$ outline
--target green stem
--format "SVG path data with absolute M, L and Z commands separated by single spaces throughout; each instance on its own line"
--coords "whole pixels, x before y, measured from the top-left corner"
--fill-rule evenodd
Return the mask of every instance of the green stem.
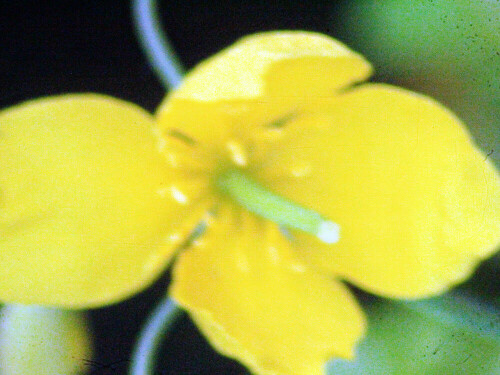
M 142 330 L 133 352 L 132 357 L 129 375 L 150 375 L 154 373 L 155 369 L 155 358 L 163 340 L 173 326 L 183 314 L 183 310 L 178 307 L 173 300 L 166 298 L 160 303 L 152 313 Z
M 218 176 L 216 183 L 220 191 L 226 194 L 248 210 L 255 214 L 287 228 L 300 230 L 313 235 L 317 237 L 325 243 L 336 243 L 339 239 L 339 226 L 335 223 L 331 221 L 312 210 L 301 206 L 287 199 L 273 193 L 260 185 L 240 170 L 232 169 Z
M 158 7 L 155 0 L 133 0 L 133 17 L 137 34 L 142 47 L 153 68 L 167 90 L 175 88 L 181 83 L 183 76 L 184 69 L 168 39 L 163 32 L 158 14 Z

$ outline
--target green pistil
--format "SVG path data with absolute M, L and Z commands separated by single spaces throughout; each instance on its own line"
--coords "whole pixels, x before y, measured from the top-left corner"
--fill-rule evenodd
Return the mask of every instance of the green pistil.
M 339 239 L 339 226 L 335 223 L 325 218 L 316 212 L 301 206 L 289 200 L 271 192 L 253 180 L 240 170 L 235 169 L 231 169 L 218 176 L 216 183 L 219 190 L 230 197 L 251 212 L 255 214 L 287 228 L 300 230 L 315 236 L 326 243 L 336 243 Z

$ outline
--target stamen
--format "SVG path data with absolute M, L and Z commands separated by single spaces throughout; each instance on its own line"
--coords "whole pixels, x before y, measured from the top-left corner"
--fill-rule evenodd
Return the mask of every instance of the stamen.
M 226 145 L 230 153 L 231 158 L 233 162 L 237 165 L 242 167 L 247 165 L 248 161 L 247 155 L 245 150 L 241 143 L 236 141 L 229 141 Z
M 176 169 L 187 171 L 195 171 L 206 170 L 212 161 L 212 159 L 206 155 L 206 151 L 195 139 L 176 129 L 169 129 L 166 131 L 157 133 L 158 137 L 158 143 L 159 151 L 164 155 L 169 166 Z
M 282 117 L 277 119 L 269 124 L 268 123 L 268 127 L 277 129 L 282 128 L 289 122 L 294 119 L 297 115 L 295 112 L 292 112 Z
M 186 144 L 191 146 L 195 145 L 196 141 L 194 139 L 187 135 L 175 129 L 173 129 L 168 132 L 169 137 L 170 136 L 176 138 L 182 141 Z
M 174 186 L 171 186 L 170 190 L 173 197 L 178 203 L 182 204 L 186 204 L 188 201 L 188 199 L 185 194 L 184 194 L 178 189 Z
M 253 180 L 241 171 L 236 169 L 231 169 L 220 175 L 216 181 L 216 185 L 221 192 L 226 194 L 251 212 L 287 228 L 300 230 L 313 235 L 322 241 L 329 244 L 338 242 L 340 235 L 340 229 L 339 225 L 324 217 L 318 213 L 312 210 L 301 206 L 289 200 L 271 192 Z

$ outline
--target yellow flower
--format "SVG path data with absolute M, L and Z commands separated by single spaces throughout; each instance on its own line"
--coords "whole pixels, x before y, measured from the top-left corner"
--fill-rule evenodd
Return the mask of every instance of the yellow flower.
M 304 32 L 271 32 L 248 37 L 194 68 L 180 88 L 167 97 L 154 118 L 136 106 L 110 97 L 86 94 L 39 99 L 0 112 L 0 276 L 0 297 L 3 301 L 54 305 L 75 308 L 92 307 L 119 301 L 149 285 L 165 268 L 175 252 L 202 219 L 207 224 L 204 233 L 187 249 L 181 251 L 175 264 L 170 294 L 189 313 L 214 346 L 223 353 L 239 360 L 257 374 L 323 374 L 323 363 L 332 356 L 350 358 L 365 329 L 363 314 L 341 279 L 384 297 L 413 298 L 435 295 L 466 279 L 480 260 L 492 254 L 498 243 L 500 224 L 500 178 L 486 157 L 476 149 L 463 125 L 452 113 L 427 97 L 383 84 L 354 85 L 370 76 L 371 66 L 361 57 L 327 36 Z M 311 234 L 280 226 L 247 210 L 245 178 L 251 191 L 252 183 L 340 225 L 340 241 L 329 245 Z

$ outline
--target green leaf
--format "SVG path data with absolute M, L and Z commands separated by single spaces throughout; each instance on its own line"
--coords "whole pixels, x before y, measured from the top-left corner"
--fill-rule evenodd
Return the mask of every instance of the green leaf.
M 330 362 L 327 367 L 329 375 L 388 375 L 392 374 L 419 375 L 500 375 L 500 313 L 493 306 L 487 305 L 458 294 L 451 294 L 443 297 L 415 302 L 378 301 L 367 304 L 366 309 L 369 321 L 368 335 L 358 348 L 358 355 L 353 362 L 335 359 Z

